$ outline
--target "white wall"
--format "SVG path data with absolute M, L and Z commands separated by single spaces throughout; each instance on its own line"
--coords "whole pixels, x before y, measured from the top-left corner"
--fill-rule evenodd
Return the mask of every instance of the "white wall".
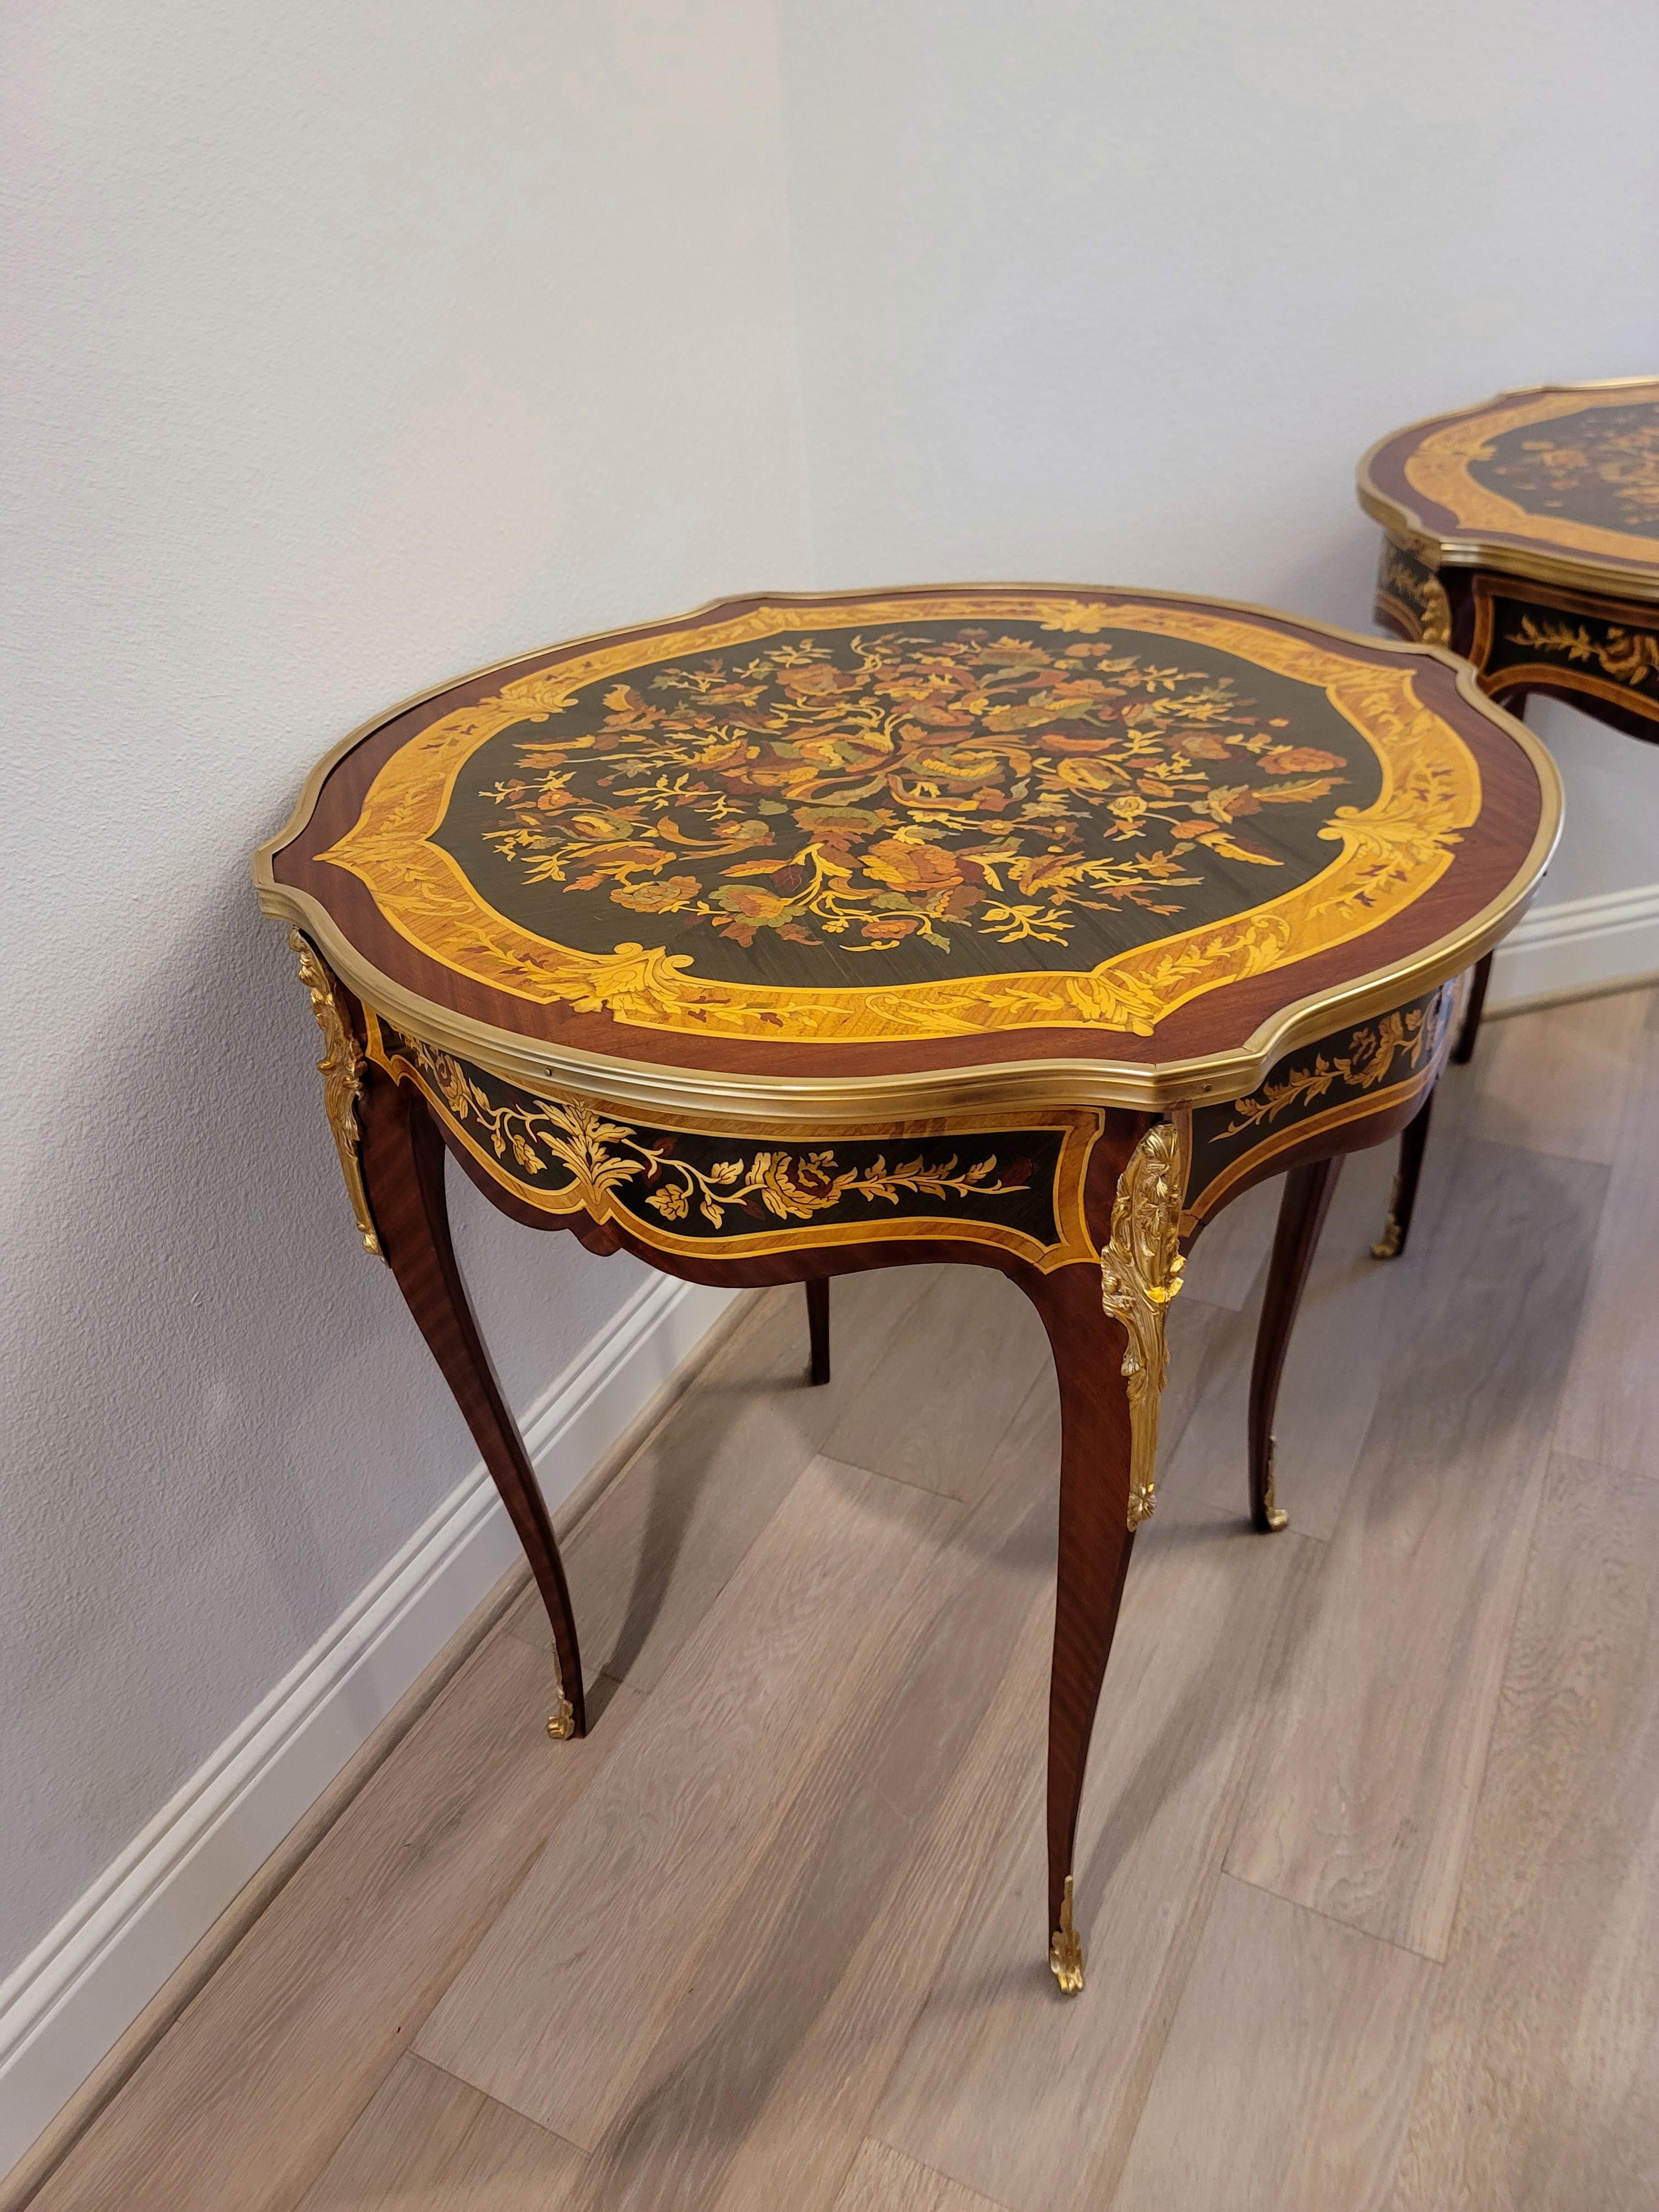
M 3 1181 L 0 1225 L 5 1454 L 0 1477 L 0 1977 L 367 1583 L 476 1456 L 385 1272 L 358 1250 L 312 1070 L 317 1037 L 281 930 L 255 912 L 247 856 L 283 819 L 310 762 L 358 720 L 421 685 L 530 645 L 766 581 L 810 583 L 779 141 L 775 45 L 767 0 L 20 0 L 7 11 L 1 136 L 6 173 L 8 668 L 4 679 Z M 514 1402 L 533 1397 L 636 1285 L 639 1271 L 514 1229 L 460 1188 L 462 1245 Z
M 988 576 L 1116 580 L 1242 596 L 1368 628 L 1377 532 L 1353 503 L 1352 470 L 1362 450 L 1389 428 L 1505 386 L 1546 380 L 1659 372 L 1659 13 L 1645 0 L 780 0 L 793 230 L 819 565 L 823 584 Z M 1563 744 L 1569 823 L 1546 901 L 1659 883 L 1659 754 L 1546 705 L 1538 724 Z

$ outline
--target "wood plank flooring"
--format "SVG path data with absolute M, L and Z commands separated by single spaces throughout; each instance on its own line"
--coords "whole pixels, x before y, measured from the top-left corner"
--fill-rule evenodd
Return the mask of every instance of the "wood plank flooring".
M 572 2147 L 411 2054 L 404 2057 L 354 2126 L 313 2190 L 303 2198 L 303 2212 L 374 2212 L 390 2205 L 419 2206 L 421 2212 L 524 2212 L 524 2208 L 558 2203 L 580 2170 L 581 2156 Z
M 1123 2212 L 1157 2212 L 1188 2205 L 1225 2206 L 1234 2212 L 1364 2212 L 1376 2207 L 1407 2120 L 1428 2032 L 1437 1973 L 1431 1963 L 1224 1875 L 1215 1895 L 1115 2201 Z M 1262 2066 L 1240 2042 L 1241 2021 L 1271 2060 Z
M 1267 1539 L 1244 1527 L 1243 1394 L 1277 1186 L 1200 1239 L 1173 1322 L 1158 1513 L 1139 1540 L 1091 1758 L 1076 1867 L 1089 1986 L 1063 2002 L 1044 1966 L 1041 1808 L 1058 1408 L 1040 1329 L 1009 1285 L 975 1269 L 890 1270 L 835 1285 L 835 1382 L 810 1389 L 799 1289 L 766 1293 L 584 1520 L 567 1550 L 599 1720 L 586 1744 L 550 1744 L 541 1729 L 552 1683 L 544 1622 L 520 1603 L 462 1667 L 33 2200 L 40 2212 L 1634 2212 L 1659 2200 L 1659 1018 L 1648 993 L 1488 1024 L 1473 1066 L 1444 1081 L 1411 1250 L 1386 1266 L 1367 1257 L 1393 1166 L 1386 1151 L 1347 1164 L 1286 1373 L 1277 1480 L 1291 1528 Z
M 1445 1951 L 1571 1341 L 1562 1327 L 1578 1315 L 1606 1169 L 1475 1142 L 1470 1144 L 1453 1198 L 1421 1254 L 1395 1263 L 1416 1300 L 1397 1336 L 1359 1468 L 1294 1631 L 1292 1662 L 1273 1694 L 1274 1713 L 1227 1862 L 1231 1874 L 1436 1960 Z
M 1632 1072 L 1622 1103 L 1607 1200 L 1601 1218 L 1587 1314 L 1576 1341 L 1555 1437 L 1559 1449 L 1606 1467 L 1651 1478 L 1659 1475 L 1659 1027 L 1649 1024 L 1631 1047 Z

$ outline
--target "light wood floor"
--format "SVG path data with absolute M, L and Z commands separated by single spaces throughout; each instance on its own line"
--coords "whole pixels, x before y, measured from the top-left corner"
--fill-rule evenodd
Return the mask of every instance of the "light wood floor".
M 1290 1363 L 1279 1422 L 1279 1489 L 1291 1528 L 1269 1539 L 1244 1528 L 1243 1387 L 1277 1187 L 1237 1206 L 1198 1249 L 1178 1307 L 1158 1516 L 1139 1539 L 1097 1726 L 1076 1865 L 1089 1987 L 1064 2002 L 1044 1966 L 1041 1808 L 1058 1415 L 1042 1335 L 1019 1295 L 988 1272 L 902 1270 L 836 1285 L 834 1385 L 808 1389 L 800 1291 L 769 1293 L 580 1528 L 567 1552 L 597 1710 L 586 1743 L 550 1745 L 541 1732 L 554 1681 L 534 1604 L 518 1604 L 382 1766 L 43 2191 L 40 2212 L 496 2212 L 757 2207 L 768 2212 L 1241 2212 L 1636 2211 L 1659 2200 L 1659 1019 L 1642 993 L 1489 1024 L 1474 1068 L 1446 1078 L 1413 1249 L 1391 1267 L 1369 1260 L 1393 1148 L 1348 1164 Z

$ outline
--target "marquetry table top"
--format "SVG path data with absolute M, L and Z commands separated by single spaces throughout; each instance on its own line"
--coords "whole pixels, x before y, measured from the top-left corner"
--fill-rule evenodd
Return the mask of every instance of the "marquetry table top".
M 1627 380 L 1609 383 L 1540 386 L 1500 395 L 1480 405 L 1417 423 L 1385 437 L 1364 457 L 1358 473 L 1361 503 L 1395 535 L 1437 566 L 1476 566 L 1642 599 L 1659 599 L 1659 380 Z
M 636 1109 L 666 1103 L 799 1116 L 1044 1100 L 1151 1108 L 1246 1091 L 1289 1045 L 1453 975 L 1502 934 L 1531 891 L 1556 834 L 1559 789 L 1547 755 L 1442 652 L 1380 643 L 1249 606 L 1081 586 L 955 586 L 811 597 L 757 596 L 550 649 L 484 671 L 375 720 L 319 764 L 289 827 L 255 863 L 263 904 L 300 924 L 350 990 L 404 1028 L 516 1080 L 555 1081 Z

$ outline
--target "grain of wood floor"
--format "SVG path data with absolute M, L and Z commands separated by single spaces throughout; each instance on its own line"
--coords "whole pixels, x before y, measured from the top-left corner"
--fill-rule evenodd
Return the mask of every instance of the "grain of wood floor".
M 800 1292 L 769 1292 L 582 1524 L 567 1552 L 598 1711 L 586 1743 L 549 1744 L 546 1632 L 527 1600 L 474 1653 L 39 2195 L 39 2212 L 507 2212 L 507 2208 L 766 2208 L 766 2212 L 1174 2211 L 1635 2211 L 1659 2197 L 1659 1019 L 1638 993 L 1489 1024 L 1474 1065 L 1444 1083 L 1413 1249 L 1389 1267 L 1366 1257 L 1392 1164 L 1386 1152 L 1348 1164 L 1285 1377 L 1278 1466 L 1291 1531 L 1265 1539 L 1244 1528 L 1243 1386 L 1275 1193 L 1243 1203 L 1197 1250 L 1177 1308 L 1158 1513 L 1139 1542 L 1097 1729 L 1076 1866 L 1090 1986 L 1063 2002 L 1043 1965 L 1041 1790 L 1058 1413 L 1041 1332 L 1016 1291 L 978 1270 L 899 1271 L 836 1285 L 835 1383 L 808 1389 Z

